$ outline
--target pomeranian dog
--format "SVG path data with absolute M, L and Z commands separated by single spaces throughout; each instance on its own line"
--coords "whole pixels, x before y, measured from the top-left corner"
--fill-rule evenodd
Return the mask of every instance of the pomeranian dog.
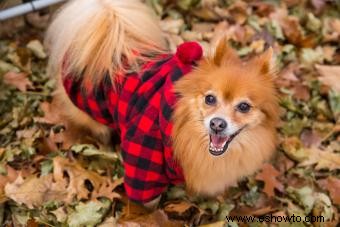
M 262 163 L 270 159 L 276 147 L 276 127 L 278 122 L 279 108 L 273 81 L 275 72 L 271 47 L 261 55 L 248 60 L 241 60 L 224 38 L 220 40 L 210 55 L 202 56 L 202 48 L 196 43 L 191 42 L 180 45 L 176 54 L 169 53 L 157 20 L 149 8 L 137 0 L 73 0 L 66 4 L 59 12 L 50 26 L 46 38 L 46 44 L 50 52 L 50 73 L 58 77 L 58 86 L 55 97 L 66 119 L 89 131 L 100 141 L 109 142 L 112 129 L 120 136 L 122 155 L 125 169 L 124 184 L 128 196 L 131 200 L 147 204 L 157 199 L 169 184 L 185 183 L 188 191 L 206 196 L 214 196 L 225 191 L 229 187 L 245 176 L 252 174 L 261 167 Z

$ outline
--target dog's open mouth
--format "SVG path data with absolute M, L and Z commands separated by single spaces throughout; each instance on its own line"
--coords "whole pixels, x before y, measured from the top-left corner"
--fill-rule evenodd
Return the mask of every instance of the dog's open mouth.
M 213 133 L 214 134 L 210 134 L 209 152 L 213 155 L 216 156 L 222 155 L 227 149 L 231 141 L 240 133 L 243 128 L 242 128 L 233 134 L 228 136 L 226 135 L 221 135 Z

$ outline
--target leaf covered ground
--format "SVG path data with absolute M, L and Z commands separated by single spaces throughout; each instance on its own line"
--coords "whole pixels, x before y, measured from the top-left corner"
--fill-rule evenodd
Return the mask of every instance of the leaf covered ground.
M 42 45 L 43 35 L 52 9 L 0 23 L 0 224 L 4 226 L 116 226 L 190 226 L 195 225 L 218 226 L 295 226 L 336 226 L 340 221 L 340 31 L 340 2 L 330 0 L 269 0 L 265 1 L 207 0 L 148 0 L 147 2 L 162 19 L 161 25 L 172 50 L 183 41 L 192 40 L 199 41 L 206 49 L 224 34 L 241 57 L 245 57 L 260 53 L 268 46 L 272 46 L 277 56 L 278 74 L 276 84 L 279 90 L 282 109 L 282 121 L 279 128 L 280 142 L 276 156 L 271 164 L 265 164 L 258 173 L 245 179 L 223 195 L 208 199 L 186 194 L 182 187 L 171 187 L 164 195 L 158 210 L 152 212 L 127 201 L 122 185 L 123 170 L 118 146 L 109 151 L 96 141 L 77 129 L 69 122 L 64 122 L 54 107 L 52 93 L 55 83 L 46 73 L 47 55 Z M 304 220 L 306 216 L 322 216 L 324 220 L 313 222 L 292 220 L 288 222 L 260 221 L 264 217 L 288 217 L 299 216 Z M 254 217 L 254 221 L 228 221 L 226 217 L 236 216 Z

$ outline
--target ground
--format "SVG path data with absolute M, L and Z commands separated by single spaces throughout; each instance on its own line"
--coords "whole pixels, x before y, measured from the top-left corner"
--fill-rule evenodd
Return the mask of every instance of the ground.
M 207 50 L 221 35 L 226 35 L 232 45 L 242 57 L 260 53 L 268 46 L 272 46 L 276 54 L 278 75 L 275 81 L 279 91 L 282 110 L 281 123 L 278 129 L 280 140 L 276 155 L 271 163 L 265 164 L 259 172 L 245 179 L 222 196 L 212 199 L 207 199 L 187 195 L 182 187 L 171 187 L 163 196 L 159 209 L 151 212 L 127 201 L 121 184 L 123 172 L 118 147 L 109 151 L 92 139 L 83 137 L 80 141 L 70 125 L 62 121 L 53 105 L 52 93 L 55 82 L 46 73 L 47 54 L 42 45 L 43 36 L 53 8 L 0 23 L 0 217 L 0 223 L 4 226 L 112 226 L 116 224 L 124 226 L 189 226 L 194 225 L 217 226 L 335 226 L 339 223 L 340 199 L 340 75 L 340 5 L 338 1 L 315 0 L 254 1 L 216 0 L 148 0 L 147 2 L 162 19 L 162 26 L 172 51 L 180 43 L 187 40 L 199 41 Z M 246 220 L 226 219 L 236 216 L 250 218 Z

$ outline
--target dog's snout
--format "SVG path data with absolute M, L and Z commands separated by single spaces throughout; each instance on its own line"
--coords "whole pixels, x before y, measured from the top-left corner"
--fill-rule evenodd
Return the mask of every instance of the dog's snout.
M 210 127 L 213 131 L 217 132 L 221 132 L 222 131 L 227 127 L 227 123 L 224 119 L 220 118 L 215 118 L 211 119 L 210 123 Z

